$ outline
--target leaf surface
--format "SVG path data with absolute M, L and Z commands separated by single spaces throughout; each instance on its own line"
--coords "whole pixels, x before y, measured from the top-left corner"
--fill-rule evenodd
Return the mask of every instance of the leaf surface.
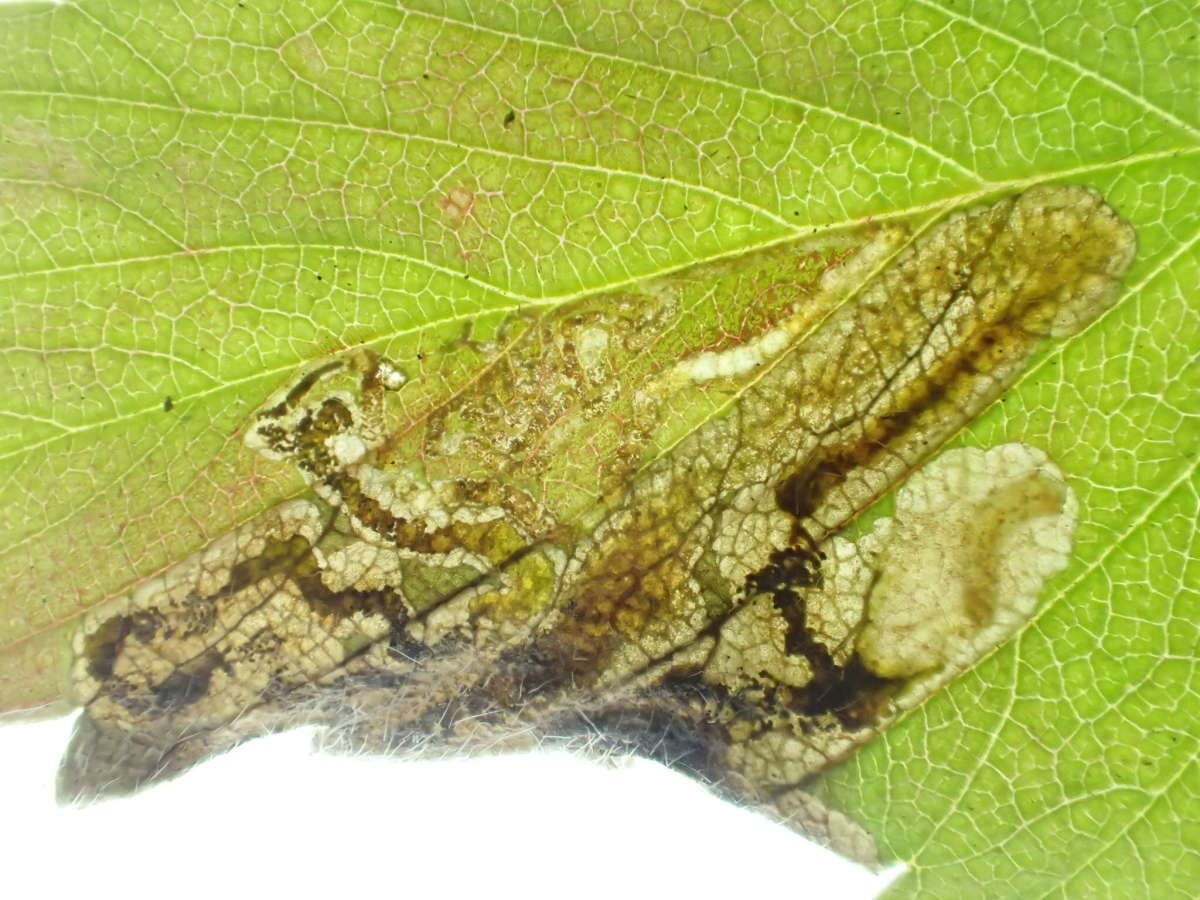
M 823 796 L 867 823 L 888 854 L 913 866 L 898 890 L 925 895 L 1172 895 L 1200 880 L 1189 808 L 1197 803 L 1197 508 L 1200 186 L 1198 26 L 1188 4 L 943 3 L 745 4 L 728 16 L 671 4 L 282 3 L 186 2 L 5 7 L 0 35 L 0 370 L 8 387 L 0 413 L 0 499 L 6 515 L 0 700 L 21 709 L 57 700 L 70 629 L 93 606 L 305 488 L 295 471 L 246 452 L 240 438 L 254 410 L 304 366 L 348 347 L 371 346 L 404 363 L 421 392 L 413 408 L 431 408 L 464 390 L 491 362 L 487 345 L 513 317 L 814 234 L 845 235 L 868 219 L 927 223 L 958 207 L 1047 181 L 1094 185 L 1136 229 L 1140 246 L 1123 300 L 1086 331 L 1045 351 L 1017 386 L 957 440 L 981 448 L 1017 439 L 1044 449 L 1067 474 L 1083 506 L 1073 563 L 1047 587 L 1040 615 L 1018 637 L 821 781 Z M 716 305 L 695 320 L 723 334 Z M 675 334 L 685 350 L 705 337 Z

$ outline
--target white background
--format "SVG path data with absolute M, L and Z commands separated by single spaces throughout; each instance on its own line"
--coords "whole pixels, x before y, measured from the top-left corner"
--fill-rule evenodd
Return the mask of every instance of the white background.
M 76 809 L 57 808 L 53 800 L 53 775 L 69 735 L 70 719 L 0 727 L 0 852 L 4 894 L 11 897 L 69 897 L 171 900 L 178 898 L 492 898 L 748 898 L 873 898 L 896 873 L 875 876 L 805 841 L 779 825 L 713 798 L 702 787 L 653 763 L 639 761 L 603 766 L 559 753 L 422 763 L 317 755 L 310 751 L 311 733 L 304 729 L 256 741 L 133 798 Z

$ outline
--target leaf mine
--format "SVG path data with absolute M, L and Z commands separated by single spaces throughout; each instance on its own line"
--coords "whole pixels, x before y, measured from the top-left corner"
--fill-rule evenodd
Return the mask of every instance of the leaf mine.
M 895 225 L 777 251 L 771 259 L 816 260 L 784 291 L 743 307 L 736 320 L 703 332 L 696 307 L 722 308 L 725 286 L 763 262 L 753 255 L 631 289 L 512 317 L 487 339 L 490 362 L 446 402 L 420 407 L 420 378 L 378 349 L 363 349 L 314 365 L 266 401 L 245 435 L 246 448 L 301 471 L 311 495 L 278 507 L 90 615 L 75 636 L 74 695 L 85 708 L 62 769 L 59 792 L 68 800 L 131 791 L 255 735 L 302 723 L 323 724 L 329 745 L 391 753 L 521 747 L 547 742 L 650 755 L 863 860 L 873 857 L 871 836 L 806 793 L 804 783 L 997 646 L 1032 615 L 1043 582 L 1067 563 L 1078 505 L 1065 476 L 1039 450 L 1019 444 L 931 456 L 1010 387 L 1045 341 L 1075 333 L 1112 305 L 1134 251 L 1134 233 L 1093 190 L 1051 184 L 950 216 L 911 240 Z M 846 527 L 900 484 L 893 514 L 853 541 Z

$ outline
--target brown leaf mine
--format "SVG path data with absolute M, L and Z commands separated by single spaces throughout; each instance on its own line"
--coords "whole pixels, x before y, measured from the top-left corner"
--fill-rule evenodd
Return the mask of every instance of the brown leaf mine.
M 1075 333 L 1113 303 L 1134 250 L 1134 233 L 1093 190 L 1047 185 L 946 219 L 912 241 L 895 226 L 857 234 L 855 251 L 834 242 L 795 250 L 818 263 L 788 277 L 789 292 L 730 331 L 721 290 L 787 259 L 752 256 L 626 291 L 513 317 L 478 346 L 489 360 L 446 401 L 421 406 L 421 380 L 377 353 L 361 350 L 307 369 L 266 403 L 245 438 L 249 447 L 301 470 L 313 495 L 269 512 L 91 615 L 75 638 L 74 693 L 85 709 L 63 767 L 59 789 L 65 800 L 133 790 L 251 736 L 302 723 L 324 725 L 328 745 L 393 753 L 506 748 L 557 742 L 598 752 L 639 752 L 686 772 L 862 860 L 874 857 L 871 836 L 804 792 L 806 779 L 849 753 L 934 689 L 989 653 L 1033 614 L 1043 582 L 1067 563 L 1078 508 L 1066 478 L 1040 451 L 1020 444 L 954 451 L 921 465 L 1011 385 L 1045 340 Z M 900 484 L 893 514 L 852 542 L 845 527 Z M 673 338 L 690 327 L 693 345 L 681 351 Z

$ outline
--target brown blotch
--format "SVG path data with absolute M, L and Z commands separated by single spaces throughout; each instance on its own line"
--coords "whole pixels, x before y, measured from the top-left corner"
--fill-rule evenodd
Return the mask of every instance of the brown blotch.
M 841 725 L 850 730 L 858 730 L 875 726 L 883 715 L 888 701 L 904 684 L 904 680 L 887 679 L 874 674 L 865 667 L 858 655 L 854 654 L 844 665 L 834 666 L 800 690 L 795 691 L 788 705 L 793 712 L 808 718 L 826 714 L 834 716 Z
M 107 620 L 86 638 L 83 653 L 88 662 L 88 671 L 91 677 L 98 681 L 105 681 L 112 676 L 116 660 L 131 629 L 131 621 L 129 616 L 120 615 Z
M 786 653 L 804 657 L 811 671 L 811 680 L 801 689 L 772 687 L 770 693 L 776 702 L 806 720 L 832 714 L 843 727 L 854 730 L 872 725 L 878 718 L 887 699 L 896 689 L 898 682 L 876 676 L 866 669 L 856 653 L 844 664 L 837 663 L 828 647 L 818 639 L 807 622 L 806 588 L 822 587 L 823 578 L 819 567 L 824 554 L 801 545 L 773 552 L 767 567 L 746 577 L 746 595 L 767 593 L 787 625 L 784 647 Z
M 164 712 L 179 710 L 201 699 L 207 694 L 213 672 L 226 664 L 222 656 L 216 649 L 211 649 L 201 656 L 176 669 L 152 691 L 155 706 Z
M 311 551 L 311 545 L 304 536 L 296 535 L 287 540 L 269 539 L 260 555 L 242 561 L 231 567 L 226 585 L 212 595 L 203 599 L 212 604 L 241 591 L 253 584 L 271 576 L 283 576 L 294 578 L 317 566 Z
M 277 405 L 258 414 L 260 418 L 277 417 L 294 408 L 303 397 L 323 378 L 327 375 L 343 366 L 343 361 L 337 360 L 323 365 L 309 372 L 294 385 L 282 401 Z
M 623 640 L 635 640 L 646 633 L 651 624 L 667 613 L 672 592 L 687 575 L 677 558 L 680 536 L 675 531 L 677 522 L 649 526 L 632 538 L 625 536 L 607 543 L 596 553 L 596 563 L 579 582 L 565 608 L 565 619 L 552 636 L 563 649 L 564 678 L 586 678 L 602 673 L 604 660 Z
M 112 677 L 115 664 L 122 650 L 125 641 L 130 637 L 142 643 L 147 643 L 155 638 L 163 622 L 162 614 L 152 610 L 145 610 L 126 615 L 117 615 L 105 621 L 86 637 L 82 654 L 87 661 L 88 673 L 96 680 L 102 682 Z
M 977 332 L 957 343 L 955 351 L 944 355 L 925 377 L 913 382 L 902 403 L 865 418 L 861 432 L 855 441 L 820 449 L 799 468 L 781 481 L 775 490 L 778 507 L 796 517 L 796 538 L 802 533 L 801 524 L 816 513 L 830 492 L 844 483 L 849 473 L 872 466 L 905 437 L 928 427 L 928 423 L 965 379 L 975 379 L 988 374 L 995 366 L 980 366 L 980 360 L 990 356 L 1002 356 L 1014 351 L 1024 334 L 1019 327 L 998 324 Z M 941 441 L 929 441 L 923 456 L 937 449 Z

